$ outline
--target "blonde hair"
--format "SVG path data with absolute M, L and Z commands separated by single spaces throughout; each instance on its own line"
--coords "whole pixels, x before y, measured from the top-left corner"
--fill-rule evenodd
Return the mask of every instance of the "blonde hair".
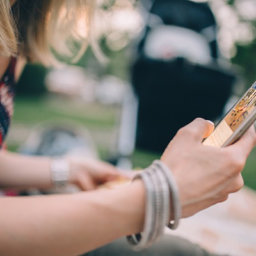
M 11 56 L 20 55 L 33 62 L 40 62 L 46 65 L 57 64 L 56 56 L 60 56 L 76 62 L 84 52 L 92 38 L 91 32 L 92 22 L 95 8 L 96 0 L 17 0 L 12 7 L 9 0 L 0 0 L 0 55 Z

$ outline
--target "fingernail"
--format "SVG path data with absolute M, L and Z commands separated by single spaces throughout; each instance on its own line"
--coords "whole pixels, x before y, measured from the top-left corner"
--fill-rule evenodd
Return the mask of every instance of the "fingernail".
M 214 123 L 212 121 L 208 120 L 206 121 L 208 122 L 212 125 L 214 126 Z

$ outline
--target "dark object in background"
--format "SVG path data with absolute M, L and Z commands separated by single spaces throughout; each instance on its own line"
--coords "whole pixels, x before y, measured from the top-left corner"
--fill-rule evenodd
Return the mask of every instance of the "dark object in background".
M 48 69 L 38 64 L 26 64 L 17 85 L 15 90 L 17 96 L 28 96 L 26 97 L 33 96 L 42 96 L 46 94 L 47 90 L 44 83 L 46 75 L 47 75 Z
M 132 82 L 139 99 L 139 104 L 137 130 L 136 144 L 137 148 L 161 153 L 179 128 L 190 122 L 196 117 L 200 117 L 211 120 L 215 120 L 223 114 L 223 109 L 227 101 L 231 94 L 233 85 L 236 79 L 233 71 L 220 65 L 218 61 L 219 57 L 217 39 L 217 25 L 213 14 L 207 3 L 197 3 L 186 0 L 156 0 L 151 7 L 150 13 L 158 16 L 163 21 L 152 26 L 149 21 L 145 29 L 143 37 L 139 43 L 137 56 L 132 66 L 131 75 Z M 209 57 L 210 61 L 207 63 L 194 62 L 179 54 L 174 55 L 169 58 L 155 58 L 146 53 L 145 48 L 151 32 L 161 26 L 163 28 L 181 28 L 182 33 L 188 29 L 195 34 L 195 32 L 206 41 L 209 48 Z

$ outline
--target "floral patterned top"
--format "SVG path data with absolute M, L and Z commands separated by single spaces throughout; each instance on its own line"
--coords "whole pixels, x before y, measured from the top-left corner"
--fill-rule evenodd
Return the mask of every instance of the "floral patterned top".
M 12 58 L 8 67 L 5 73 L 0 81 L 0 148 L 2 148 L 4 140 L 5 140 L 10 124 L 11 118 L 13 114 L 13 102 L 14 94 L 15 76 L 14 72 L 15 74 L 16 59 Z

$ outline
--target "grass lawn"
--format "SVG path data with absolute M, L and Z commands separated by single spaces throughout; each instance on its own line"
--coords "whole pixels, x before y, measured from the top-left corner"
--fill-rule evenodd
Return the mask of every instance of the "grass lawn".
M 15 109 L 10 132 L 7 140 L 9 150 L 16 151 L 20 145 L 24 142 L 32 130 L 37 126 L 41 124 L 43 125 L 49 123 L 63 123 L 72 124 L 76 127 L 83 128 L 85 127 L 91 134 L 100 150 L 103 156 L 106 156 L 109 148 L 113 148 L 116 140 L 116 124 L 118 120 L 119 110 L 117 107 L 111 107 L 107 108 L 98 104 L 85 104 L 84 102 L 72 99 L 54 96 L 48 96 L 50 97 L 38 98 L 17 98 L 15 101 Z
M 68 120 L 68 122 L 77 124 L 88 129 L 92 135 L 100 152 L 102 158 L 108 158 L 114 151 L 117 140 L 118 130 L 118 123 L 120 111 L 117 107 L 108 107 L 97 104 L 87 104 L 74 100 L 51 96 L 52 97 L 40 98 L 17 98 L 15 102 L 15 112 L 11 130 L 7 141 L 9 149 L 15 152 L 19 146 L 25 139 L 34 126 L 46 121 L 51 122 L 56 122 L 64 120 Z M 256 190 L 256 148 L 249 157 L 245 168 L 243 174 L 245 180 L 245 184 Z M 142 168 L 148 166 L 154 159 L 159 158 L 159 155 L 149 153 L 136 150 L 133 156 L 133 162 L 135 167 Z

